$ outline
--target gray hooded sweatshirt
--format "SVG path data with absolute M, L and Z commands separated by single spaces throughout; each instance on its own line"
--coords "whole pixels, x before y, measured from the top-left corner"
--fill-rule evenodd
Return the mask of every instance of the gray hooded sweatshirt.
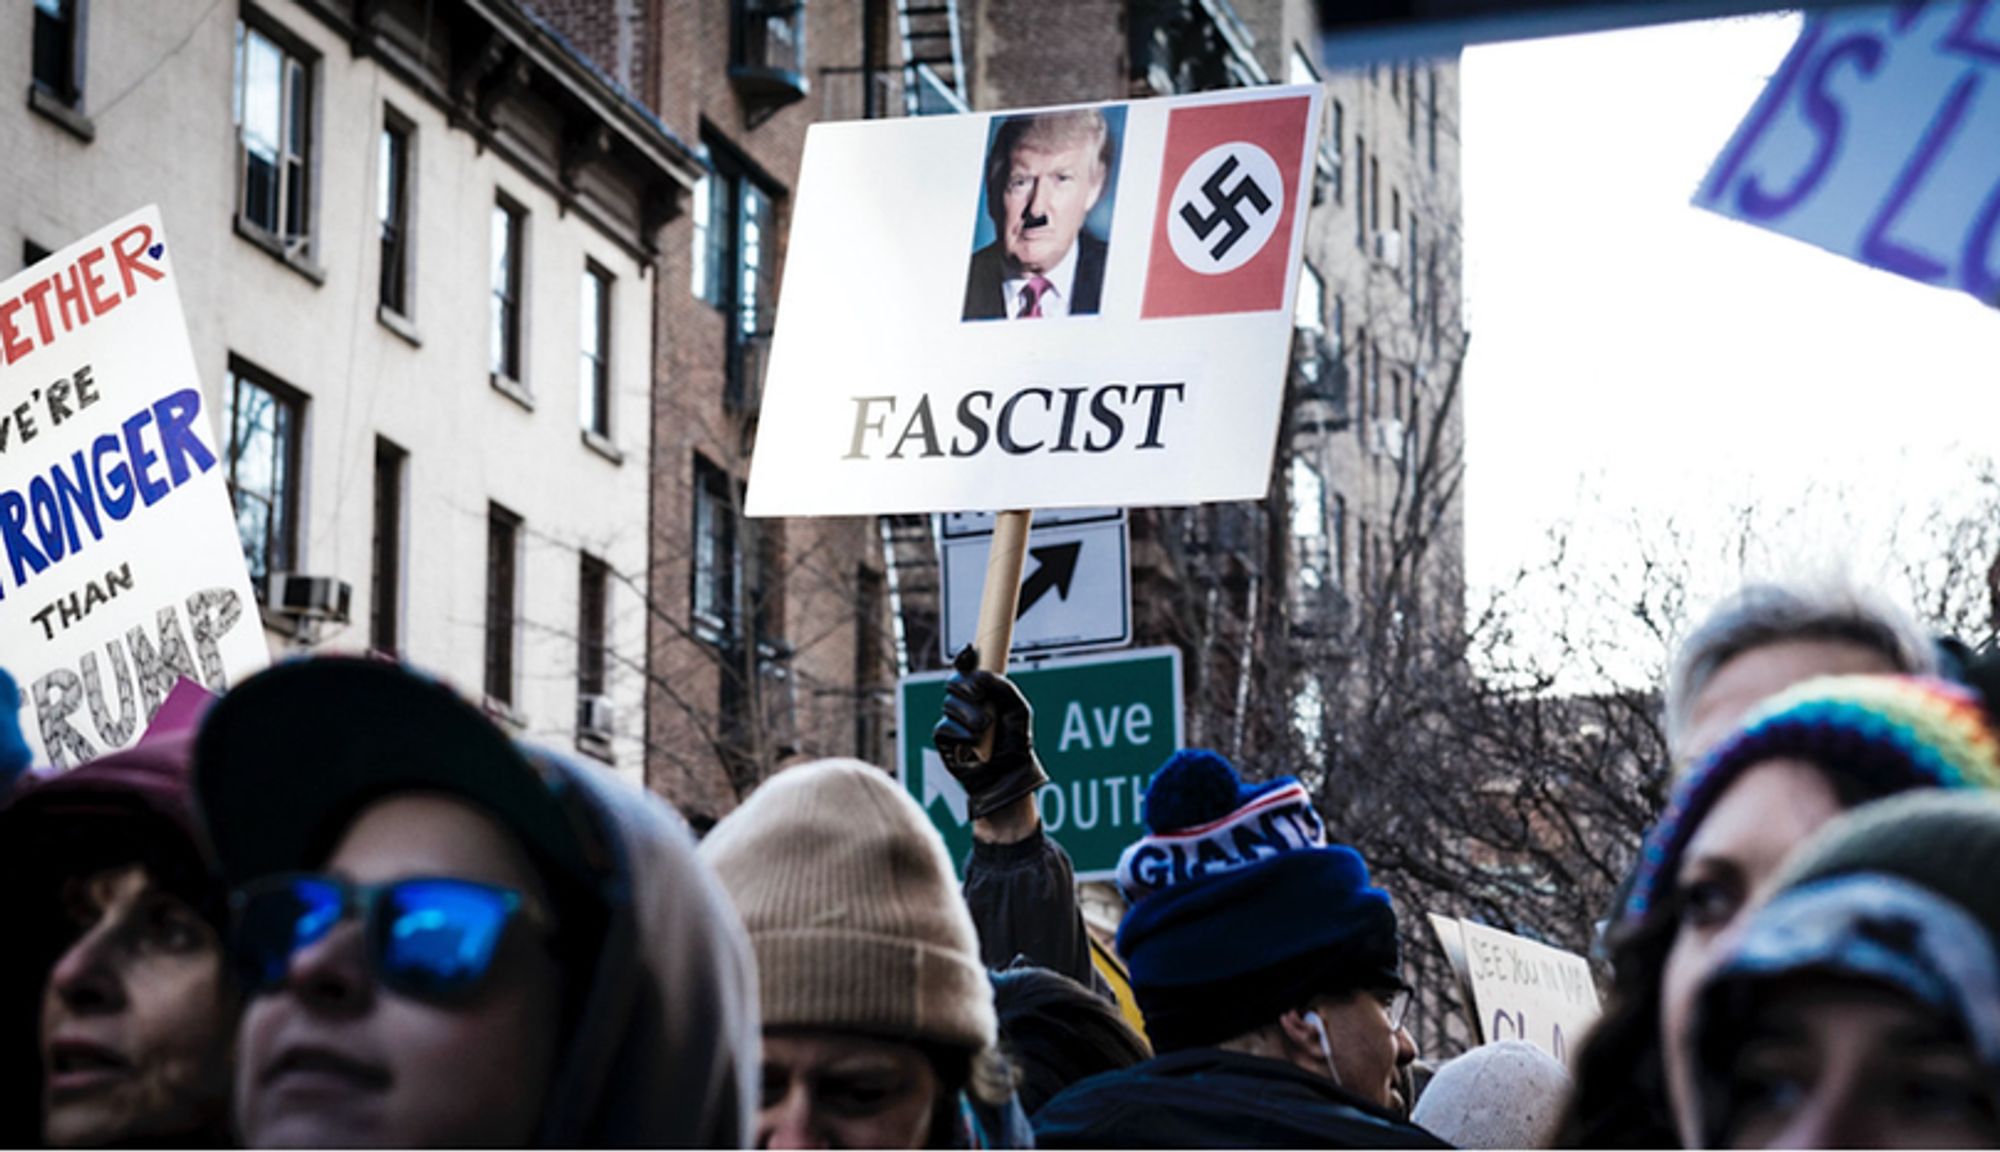
M 608 931 L 567 1049 L 549 1093 L 537 1142 L 544 1146 L 624 1146 L 746 1148 L 752 1145 L 760 1070 L 761 1031 L 753 953 L 737 913 L 710 868 L 697 858 L 693 834 L 665 802 L 604 770 L 578 766 L 548 751 L 522 746 L 527 756 L 558 771 L 595 814 L 613 860 L 614 879 L 604 886 L 610 913 Z

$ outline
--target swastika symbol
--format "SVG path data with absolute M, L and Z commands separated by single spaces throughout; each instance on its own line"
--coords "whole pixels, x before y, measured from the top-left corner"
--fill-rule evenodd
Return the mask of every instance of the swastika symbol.
M 1201 192 L 1210 204 L 1210 211 L 1205 215 L 1191 202 L 1182 204 L 1178 212 L 1198 239 L 1205 241 L 1221 226 L 1225 234 L 1210 250 L 1210 255 L 1219 262 L 1252 228 L 1239 207 L 1246 202 L 1260 215 L 1271 211 L 1274 203 L 1252 176 L 1246 175 L 1232 188 L 1225 191 L 1223 186 L 1240 166 L 1236 155 L 1227 155 L 1223 163 L 1201 184 Z
M 1277 165 L 1265 151 L 1252 142 L 1238 140 L 1209 149 L 1188 165 L 1177 181 L 1166 221 L 1167 238 L 1178 260 L 1190 270 L 1206 276 L 1224 275 L 1246 264 L 1263 249 L 1277 227 L 1286 185 Z

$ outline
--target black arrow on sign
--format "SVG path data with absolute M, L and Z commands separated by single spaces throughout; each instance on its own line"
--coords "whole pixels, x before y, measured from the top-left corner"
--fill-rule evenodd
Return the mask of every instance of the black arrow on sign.
M 1038 566 L 1024 581 L 1020 590 L 1016 619 L 1020 619 L 1053 588 L 1058 599 L 1066 600 L 1074 577 L 1081 549 L 1081 540 L 1030 548 L 1030 555 L 1036 559 Z

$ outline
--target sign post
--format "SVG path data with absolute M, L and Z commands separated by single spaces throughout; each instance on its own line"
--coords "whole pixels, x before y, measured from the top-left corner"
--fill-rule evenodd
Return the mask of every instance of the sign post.
M 1052 661 L 1018 671 L 1011 677 L 1034 704 L 1034 743 L 1051 780 L 1036 796 L 1045 830 L 1069 851 L 1080 879 L 1112 879 L 1121 850 L 1143 833 L 1142 800 L 1151 775 L 1183 739 L 1179 649 L 1162 647 Z M 955 862 L 962 863 L 972 844 L 967 799 L 931 743 L 930 730 L 940 711 L 948 671 L 906 676 L 898 688 L 898 776 L 943 835 Z
M 221 422 L 202 392 L 177 288 L 173 251 L 156 207 L 147 207 L 85 238 L 0 284 L 0 657 L 24 690 L 22 726 L 36 761 L 64 769 L 134 743 L 183 677 L 218 693 L 269 661 L 225 479 L 227 468 L 214 430 Z

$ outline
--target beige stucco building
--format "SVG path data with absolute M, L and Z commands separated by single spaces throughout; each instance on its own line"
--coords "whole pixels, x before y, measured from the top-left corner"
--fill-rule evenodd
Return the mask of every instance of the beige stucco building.
M 20 97 L 0 117 L 0 267 L 8 272 L 149 202 L 160 205 L 182 283 L 193 346 L 230 466 L 231 489 L 274 656 L 299 648 L 392 652 L 449 680 L 521 735 L 593 756 L 638 778 L 643 766 L 655 240 L 702 170 L 699 157 L 516 5 L 469 0 L 353 5 L 311 0 L 167 5 L 54 0 L 7 0 L 0 8 L 0 79 Z

